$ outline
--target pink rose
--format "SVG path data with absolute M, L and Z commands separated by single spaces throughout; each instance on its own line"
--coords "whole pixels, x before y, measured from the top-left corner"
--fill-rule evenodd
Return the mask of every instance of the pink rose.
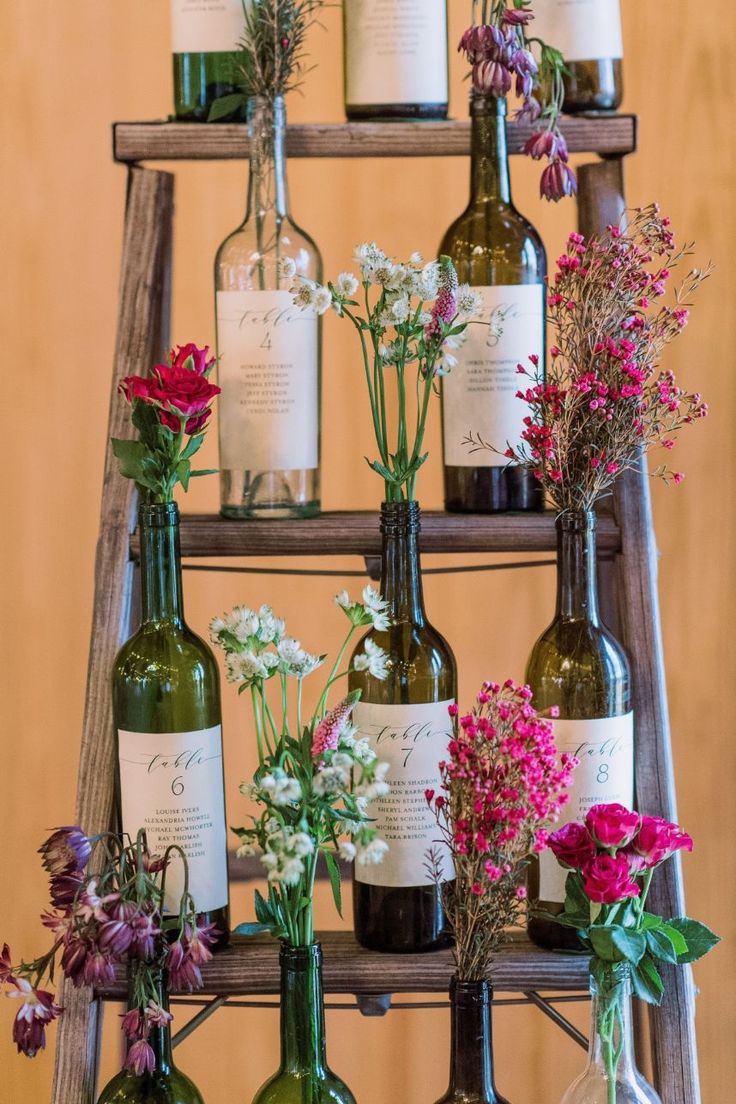
M 621 855 L 612 856 L 604 853 L 599 855 L 583 870 L 584 890 L 591 901 L 603 904 L 614 904 L 627 898 L 639 896 L 640 892 L 639 886 L 631 880 L 631 871 L 625 856 Z
M 548 845 L 560 863 L 569 868 L 579 870 L 595 859 L 597 852 L 595 843 L 585 825 L 577 822 L 570 822 L 549 836 Z
M 220 388 L 210 383 L 202 376 L 185 368 L 161 365 L 157 365 L 153 370 L 158 386 L 152 390 L 151 394 L 155 401 L 172 410 L 188 416 L 199 416 L 203 414 L 216 395 L 220 393 Z
M 194 343 L 188 343 L 170 351 L 170 360 L 172 368 L 189 370 L 200 376 L 208 376 L 216 362 L 214 357 L 208 357 L 209 347 L 198 348 Z M 192 364 L 188 366 L 186 362 L 191 357 Z
M 614 848 L 623 847 L 631 841 L 636 834 L 641 821 L 640 815 L 618 803 L 593 805 L 586 816 L 585 823 L 592 836 L 601 847 L 608 848 Z
M 632 842 L 629 849 L 642 863 L 643 868 L 648 869 L 654 867 L 668 858 L 678 850 L 693 851 L 693 839 L 677 825 L 658 817 L 642 816 L 639 831 Z

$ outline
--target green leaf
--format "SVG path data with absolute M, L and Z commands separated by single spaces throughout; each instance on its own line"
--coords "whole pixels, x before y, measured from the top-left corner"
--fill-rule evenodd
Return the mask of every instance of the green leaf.
M 333 897 L 338 914 L 342 919 L 341 876 L 339 866 L 333 852 L 328 850 L 323 850 L 323 852 L 332 889 Z
M 211 123 L 223 119 L 232 114 L 247 102 L 244 93 L 233 93 L 218 98 L 213 102 L 208 115 L 207 121 Z
M 255 922 L 246 922 L 238 925 L 234 929 L 233 934 L 247 936 L 252 936 L 269 932 L 272 930 L 273 925 Z
M 654 957 L 666 962 L 673 964 L 677 964 L 678 960 L 678 954 L 675 949 L 672 940 L 661 929 L 653 929 L 646 932 L 646 940 L 649 950 Z
M 275 918 L 270 905 L 257 889 L 255 892 L 255 909 L 257 920 L 261 923 L 269 927 L 269 929 L 273 928 L 275 922 Z
M 594 925 L 590 927 L 588 935 L 596 956 L 607 962 L 615 962 L 628 961 L 635 965 L 640 961 L 646 950 L 646 940 L 644 935 L 616 925 Z
M 203 443 L 205 438 L 205 434 L 199 434 L 191 437 L 181 454 L 181 459 L 189 459 L 197 452 Z
M 641 960 L 647 949 L 647 941 L 645 936 L 641 933 L 617 926 L 612 928 L 612 936 L 613 942 L 618 951 L 632 964 L 636 964 Z
M 642 915 L 641 922 L 641 929 L 645 931 L 652 929 L 657 929 L 661 928 L 664 922 L 660 916 L 645 911 Z
M 688 948 L 685 952 L 678 954 L 678 964 L 684 964 L 696 961 L 704 956 L 720 941 L 720 937 L 705 925 L 698 921 L 684 917 L 670 919 L 667 926 L 674 929 L 684 937 Z
M 191 466 L 188 460 L 182 460 L 177 464 L 176 471 L 177 477 L 181 483 L 184 491 L 188 490 L 191 468 Z
M 201 469 L 197 470 L 191 470 L 189 474 L 189 478 L 192 478 L 210 475 L 218 473 L 219 469 Z
M 649 955 L 645 955 L 636 967 L 631 970 L 632 989 L 638 998 L 650 1004 L 659 1005 L 662 999 L 664 988 L 660 975 L 655 964 Z
M 688 949 L 687 942 L 683 935 L 669 923 L 660 919 L 660 928 L 661 932 L 666 935 L 673 945 L 675 952 L 679 956 L 687 952 Z
M 143 463 L 148 451 L 145 445 L 140 442 L 113 438 L 111 442 L 113 453 L 118 461 L 121 473 L 124 477 L 133 479 L 140 482 L 143 477 Z

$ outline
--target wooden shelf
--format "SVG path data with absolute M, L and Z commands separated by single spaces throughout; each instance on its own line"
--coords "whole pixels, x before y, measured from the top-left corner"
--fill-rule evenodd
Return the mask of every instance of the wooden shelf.
M 418 955 L 379 954 L 360 947 L 351 932 L 324 932 L 317 935 L 324 948 L 324 986 L 327 993 L 354 994 L 447 992 L 454 969 L 451 951 L 442 951 Z M 491 975 L 495 990 L 512 992 L 586 990 L 588 985 L 588 960 L 586 956 L 558 954 L 539 950 L 520 935 L 499 950 Z M 250 939 L 235 937 L 231 946 L 218 954 L 203 970 L 204 995 L 271 995 L 279 992 L 279 943 L 267 936 Z M 119 969 L 115 982 L 96 993 L 105 999 L 124 999 L 127 993 L 125 969 Z
M 315 518 L 299 520 L 229 520 L 216 515 L 181 515 L 181 548 L 183 557 L 270 557 L 348 555 L 375 556 L 381 553 L 379 514 L 372 512 L 327 512 Z M 557 549 L 554 513 L 532 514 L 464 515 L 429 511 L 422 514 L 421 550 L 426 553 L 499 553 L 548 552 Z M 620 532 L 612 518 L 606 514 L 598 520 L 598 549 L 603 556 L 610 556 L 620 550 Z M 131 553 L 136 560 L 139 555 L 139 538 L 137 532 L 131 535 Z
M 287 151 L 290 157 L 330 158 L 456 156 L 468 155 L 470 151 L 470 123 L 464 119 L 432 122 L 386 122 L 291 125 L 287 134 Z M 207 124 L 154 122 L 119 122 L 113 124 L 113 155 L 118 162 L 242 159 L 248 156 L 247 130 L 245 124 Z M 621 155 L 633 152 L 636 147 L 636 115 L 610 115 L 565 117 L 561 126 L 571 152 L 593 152 L 603 155 Z M 519 154 L 534 128 L 515 124 L 508 127 L 509 153 Z

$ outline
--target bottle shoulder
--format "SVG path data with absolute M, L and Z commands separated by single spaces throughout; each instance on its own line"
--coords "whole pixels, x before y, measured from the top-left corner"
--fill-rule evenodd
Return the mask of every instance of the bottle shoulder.
M 188 669 L 194 674 L 203 673 L 217 677 L 217 662 L 209 645 L 185 624 L 177 626 L 164 622 L 150 622 L 142 625 L 138 630 L 120 649 L 115 660 L 114 671 L 118 673 L 128 672 L 132 674 L 150 670 L 153 664 L 169 669 L 175 668 L 180 673 Z
M 273 276 L 273 280 L 268 280 L 267 290 L 273 290 L 279 286 L 276 269 L 277 258 L 275 250 L 270 250 L 264 256 L 258 242 L 264 238 L 273 239 L 278 232 L 279 251 L 277 256 L 281 260 L 288 258 L 295 262 L 298 276 L 321 281 L 323 269 L 321 253 L 314 239 L 289 216 L 281 220 L 277 231 L 273 217 L 267 221 L 267 226 L 258 228 L 254 219 L 247 219 L 224 239 L 217 251 L 215 259 L 215 271 L 218 278 L 218 290 L 230 289 L 233 269 L 242 268 L 252 273 L 251 280 L 242 289 L 259 290 L 259 282 L 256 278 L 264 265 L 268 274 Z M 233 291 L 241 288 L 241 282 L 235 282 Z
M 350 688 L 362 690 L 362 700 L 378 704 L 417 704 L 453 700 L 457 697 L 457 673 L 454 655 L 447 641 L 432 625 L 403 622 L 384 632 L 371 629 L 359 641 L 353 653 L 353 658 L 363 652 L 369 640 L 388 654 L 389 676 L 383 680 L 377 679 L 367 670 L 354 672 L 350 677 Z
M 612 716 L 627 712 L 630 708 L 631 680 L 630 664 L 624 648 L 608 629 L 582 621 L 554 621 L 537 640 L 531 652 L 527 668 L 526 679 L 534 694 L 534 703 L 540 708 L 559 706 L 563 717 L 583 717 Z
M 540 236 L 532 224 L 512 206 L 487 204 L 482 206 L 471 205 L 458 217 L 445 234 L 440 250 L 452 258 L 458 270 L 459 279 L 479 285 L 484 283 L 493 284 L 533 282 L 543 283 L 547 268 L 546 252 Z

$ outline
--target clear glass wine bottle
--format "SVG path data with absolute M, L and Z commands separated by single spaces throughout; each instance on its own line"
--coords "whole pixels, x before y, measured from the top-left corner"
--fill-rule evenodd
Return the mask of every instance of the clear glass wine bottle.
M 321 321 L 312 309 L 302 310 L 294 304 L 290 289 L 293 277 L 284 273 L 283 264 L 288 261 L 298 276 L 321 281 L 323 264 L 315 242 L 292 220 L 287 189 L 285 145 L 286 119 L 283 99 L 252 98 L 248 106 L 250 165 L 247 207 L 244 222 L 220 245 L 215 262 L 218 378 L 222 393 L 218 403 L 219 421 L 221 512 L 231 518 L 279 518 L 312 516 L 320 511 L 320 433 Z

